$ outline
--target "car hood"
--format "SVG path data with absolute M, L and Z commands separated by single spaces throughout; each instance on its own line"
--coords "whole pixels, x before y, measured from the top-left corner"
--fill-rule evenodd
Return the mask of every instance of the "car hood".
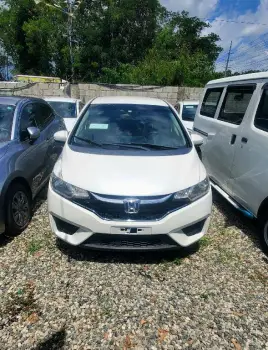
M 9 147 L 9 142 L 0 142 L 0 160 L 5 155 Z
M 76 118 L 64 118 L 64 122 L 67 130 L 69 132 L 71 132 L 77 120 Z
M 71 184 L 95 193 L 101 194 L 123 196 L 149 196 L 169 194 L 189 187 L 196 184 L 200 181 L 200 175 L 205 177 L 205 172 L 194 148 L 188 154 L 167 156 L 132 156 L 102 155 L 77 152 L 72 151 L 67 144 L 64 148 L 62 156 L 62 172 L 63 180 Z M 204 174 L 200 174 L 201 170 Z

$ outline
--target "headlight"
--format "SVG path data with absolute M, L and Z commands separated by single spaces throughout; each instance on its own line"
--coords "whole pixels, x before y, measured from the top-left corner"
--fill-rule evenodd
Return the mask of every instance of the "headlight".
M 174 196 L 174 200 L 187 199 L 188 199 L 192 202 L 193 202 L 202 197 L 206 195 L 209 191 L 210 187 L 210 183 L 208 178 L 206 178 L 206 179 L 195 185 L 191 187 L 181 191 L 177 192 Z
M 62 179 L 62 172 L 61 168 L 62 162 L 61 158 L 60 158 L 55 165 L 53 172 L 51 176 L 51 185 L 54 191 L 63 197 L 70 200 L 73 199 L 90 199 L 90 193 L 87 191 L 70 184 L 66 182 Z

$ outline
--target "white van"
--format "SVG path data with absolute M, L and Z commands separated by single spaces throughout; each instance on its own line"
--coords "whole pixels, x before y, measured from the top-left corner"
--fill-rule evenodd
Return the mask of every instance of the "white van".
M 202 158 L 212 182 L 213 187 L 225 197 L 232 204 L 250 218 L 257 218 L 261 226 L 261 237 L 264 249 L 268 252 L 268 72 L 264 72 L 230 77 L 212 81 L 207 84 L 202 101 L 197 111 L 193 130 L 203 135 L 205 141 L 201 148 Z

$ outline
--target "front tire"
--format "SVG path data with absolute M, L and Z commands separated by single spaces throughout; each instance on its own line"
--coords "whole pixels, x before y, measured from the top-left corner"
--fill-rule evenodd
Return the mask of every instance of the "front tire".
M 26 187 L 18 183 L 14 183 L 9 189 L 7 193 L 6 200 L 6 233 L 9 235 L 14 236 L 20 233 L 25 230 L 29 223 L 31 218 L 31 213 L 32 203 L 30 194 Z

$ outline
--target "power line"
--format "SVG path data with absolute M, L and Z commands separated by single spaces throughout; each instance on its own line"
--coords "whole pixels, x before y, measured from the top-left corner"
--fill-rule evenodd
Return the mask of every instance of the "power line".
M 210 21 L 208 22 L 216 21 L 228 23 L 246 24 L 255 25 L 268 26 L 268 23 L 251 22 L 243 21 L 226 20 L 221 19 L 205 18 L 200 18 L 203 20 Z

